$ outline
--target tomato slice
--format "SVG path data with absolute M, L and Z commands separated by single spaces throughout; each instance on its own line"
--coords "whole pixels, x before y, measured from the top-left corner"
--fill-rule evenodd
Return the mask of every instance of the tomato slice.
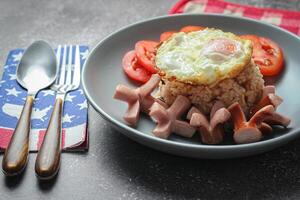
M 273 76 L 279 74 L 283 67 L 284 62 L 283 53 L 281 49 L 278 44 L 271 40 L 267 38 L 261 37 L 254 35 L 242 35 L 241 38 L 248 39 L 252 41 L 253 47 L 253 52 L 252 57 L 255 63 L 259 66 L 261 73 L 265 76 Z
M 122 62 L 123 68 L 128 77 L 132 79 L 141 83 L 145 83 L 150 79 L 151 75 L 148 71 L 138 64 L 137 61 L 136 54 L 134 50 L 131 50 L 124 55 Z
M 260 48 L 261 48 L 261 46 L 259 42 L 259 36 L 253 35 L 242 35 L 240 36 L 242 39 L 246 39 L 251 40 L 253 48 L 253 53 L 255 53 L 254 49 L 257 50 Z
M 164 42 L 165 41 L 169 38 L 175 33 L 177 32 L 174 31 L 166 31 L 168 32 L 163 32 L 160 36 L 160 42 Z
M 199 26 L 195 26 L 189 25 L 191 26 L 186 26 L 181 28 L 180 31 L 181 32 L 189 33 L 190 32 L 202 30 L 206 28 L 206 27 Z
M 158 70 L 155 65 L 154 60 L 156 53 L 156 48 L 159 43 L 154 41 L 144 40 L 140 41 L 138 41 L 135 46 L 135 49 L 137 57 L 137 62 L 149 72 L 151 73 L 155 73 L 159 71 Z

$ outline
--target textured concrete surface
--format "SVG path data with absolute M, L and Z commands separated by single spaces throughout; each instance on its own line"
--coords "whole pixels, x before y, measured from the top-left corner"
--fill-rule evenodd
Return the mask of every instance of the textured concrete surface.
M 195 160 L 168 155 L 142 146 L 128 139 L 111 128 L 91 107 L 89 115 L 90 149 L 88 153 L 63 153 L 61 169 L 59 175 L 54 181 L 46 183 L 39 183 L 34 174 L 34 167 L 35 155 L 31 154 L 26 171 L 22 176 L 14 178 L 6 178 L 0 172 L 0 199 L 300 199 L 300 140 L 295 141 L 283 147 L 265 154 L 241 159 L 223 160 Z M 62 1 L 30 0 L 22 1 L 0 0 L 0 61 L 3 66 L 8 50 L 18 47 L 26 47 L 33 41 L 37 39 L 46 39 L 54 46 L 65 43 L 72 44 L 87 44 L 92 47 L 105 36 L 116 29 L 134 22 L 151 17 L 165 14 L 176 0 L 159 1 L 135 0 L 122 1 L 108 0 L 74 1 L 68 0 Z M 269 0 L 262 1 L 256 0 L 242 0 L 233 2 L 246 3 L 254 5 L 300 10 L 300 1 L 292 0 L 285 1 Z

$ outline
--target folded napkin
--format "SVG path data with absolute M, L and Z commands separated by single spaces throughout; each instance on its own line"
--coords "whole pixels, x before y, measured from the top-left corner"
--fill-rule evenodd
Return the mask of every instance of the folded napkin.
M 15 128 L 27 95 L 27 91 L 18 84 L 16 80 L 16 69 L 24 51 L 23 49 L 16 49 L 9 52 L 0 83 L 0 150 L 4 150 L 8 144 Z M 65 150 L 86 150 L 88 146 L 87 119 L 87 110 L 88 104 L 81 88 L 68 93 L 65 100 L 64 109 L 62 120 L 63 121 L 62 128 L 62 148 Z M 48 89 L 40 91 L 37 95 L 35 100 L 31 118 L 30 149 L 32 151 L 38 150 L 43 140 L 46 129 L 50 118 L 55 100 L 55 92 Z M 88 54 L 88 46 L 80 46 L 81 66 L 82 66 Z
M 180 0 L 170 9 L 169 14 L 182 13 L 220 13 L 239 16 L 247 17 L 267 22 L 281 27 L 297 35 L 300 35 L 300 12 L 286 10 L 280 9 L 264 8 L 260 8 L 252 6 L 236 4 L 220 0 Z

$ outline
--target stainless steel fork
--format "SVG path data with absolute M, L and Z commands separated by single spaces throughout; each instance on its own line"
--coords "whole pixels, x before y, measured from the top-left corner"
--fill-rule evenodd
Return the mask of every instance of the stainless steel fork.
M 65 97 L 67 93 L 78 88 L 80 84 L 80 53 L 78 45 L 74 46 L 70 46 L 64 45 L 64 47 L 60 46 L 58 47 L 56 55 L 58 61 L 59 67 L 59 73 L 58 77 L 56 81 L 51 87 L 52 90 L 56 91 L 56 99 L 55 103 L 48 126 L 46 131 L 45 136 L 40 149 L 37 156 L 35 165 L 35 169 L 37 176 L 41 179 L 49 179 L 55 176 L 59 170 L 61 149 L 61 134 L 62 126 L 61 117 L 63 113 L 63 104 Z M 75 56 L 72 55 L 75 47 Z M 62 61 L 60 60 L 62 55 Z

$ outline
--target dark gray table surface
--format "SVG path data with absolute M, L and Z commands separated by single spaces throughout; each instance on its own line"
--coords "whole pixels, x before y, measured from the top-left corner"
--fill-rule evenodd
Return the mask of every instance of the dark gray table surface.
M 86 153 L 63 153 L 60 173 L 56 179 L 47 183 L 41 183 L 35 178 L 34 170 L 35 154 L 30 155 L 29 163 L 25 172 L 22 176 L 14 178 L 7 178 L 0 172 L 0 199 L 160 199 L 300 199 L 300 139 L 293 142 L 283 147 L 261 155 L 239 159 L 223 160 L 196 160 L 168 155 L 142 146 L 130 140 L 116 131 L 90 107 L 89 116 L 90 150 Z M 39 1 L 30 0 L 22 1 L 0 0 L 0 64 L 4 65 L 6 55 L 10 49 L 27 46 L 36 39 L 44 39 L 50 41 L 53 46 L 60 44 L 87 44 L 92 47 L 105 36 L 121 27 L 137 21 L 152 17 L 166 14 L 169 8 L 174 4 L 176 0 L 151 0 L 131 0 L 123 1 L 107 0 L 75 1 L 67 0 Z M 300 10 L 300 1 L 292 0 L 285 1 L 271 0 L 240 0 L 234 2 L 263 6 Z

